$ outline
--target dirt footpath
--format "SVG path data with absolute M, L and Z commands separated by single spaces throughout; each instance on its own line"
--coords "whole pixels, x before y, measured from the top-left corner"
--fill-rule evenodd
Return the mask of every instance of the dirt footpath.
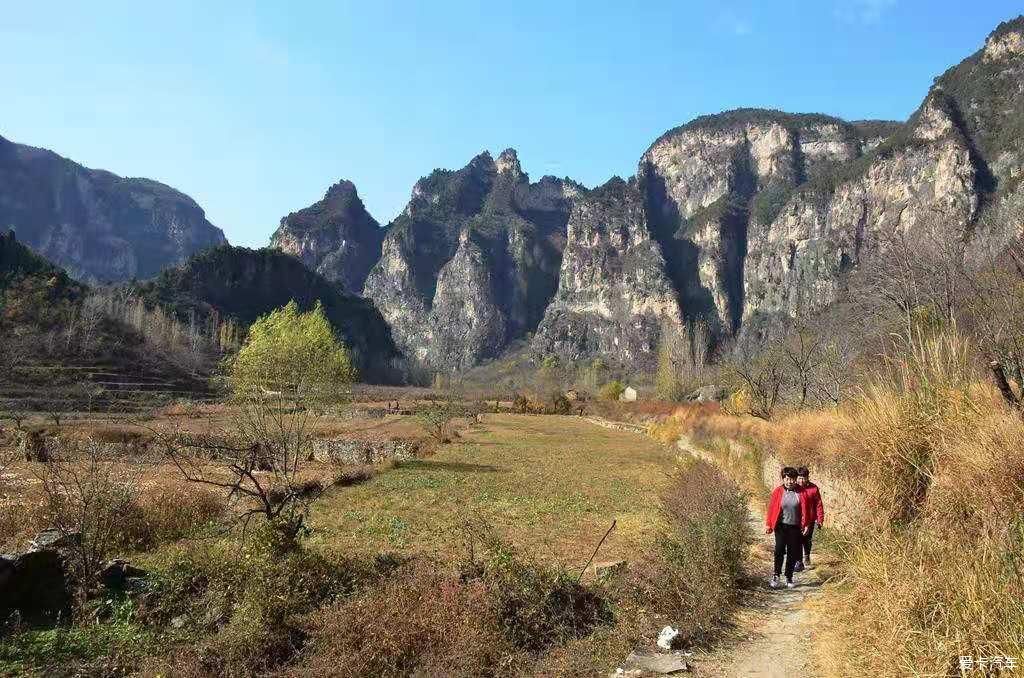
M 774 536 L 764 534 L 763 507 L 759 502 L 751 502 L 749 523 L 756 537 L 752 550 L 753 574 L 757 577 L 744 592 L 735 627 L 727 640 L 712 652 L 693 652 L 693 676 L 719 677 L 810 678 L 820 675 L 812 663 L 810 646 L 814 638 L 813 624 L 806 604 L 820 593 L 821 580 L 817 567 L 830 562 L 830 554 L 814 553 L 814 567 L 794 575 L 795 589 L 771 589 L 766 585 L 772 573 Z M 714 462 L 707 454 L 684 439 L 679 441 L 679 448 Z

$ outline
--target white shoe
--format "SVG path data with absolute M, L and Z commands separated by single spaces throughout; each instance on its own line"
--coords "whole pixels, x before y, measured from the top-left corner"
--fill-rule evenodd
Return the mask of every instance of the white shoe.
M 786 584 L 787 589 L 792 589 L 796 586 L 794 582 L 790 581 L 789 580 Z
M 780 582 L 778 575 L 773 575 L 769 583 L 770 588 L 774 589 L 779 587 Z

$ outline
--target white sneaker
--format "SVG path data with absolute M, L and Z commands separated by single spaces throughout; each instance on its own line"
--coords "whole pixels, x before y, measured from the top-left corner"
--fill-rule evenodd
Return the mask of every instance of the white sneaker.
M 787 581 L 786 585 L 787 589 L 792 589 L 796 587 L 795 583 L 791 581 Z
M 779 587 L 780 581 L 778 575 L 773 575 L 770 580 L 769 584 L 770 588 L 774 589 Z

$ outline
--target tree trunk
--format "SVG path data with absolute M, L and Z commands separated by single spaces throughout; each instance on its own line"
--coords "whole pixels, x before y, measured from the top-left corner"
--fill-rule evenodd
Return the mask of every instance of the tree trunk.
M 1019 397 L 1013 391 L 1006 377 L 1003 367 L 999 361 L 993 360 L 989 365 L 996 383 L 1005 401 L 1013 408 L 1019 411 L 1021 404 Z

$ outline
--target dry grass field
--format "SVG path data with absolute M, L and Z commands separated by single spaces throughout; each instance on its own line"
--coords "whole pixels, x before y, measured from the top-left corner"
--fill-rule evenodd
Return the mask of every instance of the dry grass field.
M 0 675 L 328 675 L 340 664 L 356 675 L 588 675 L 614 669 L 633 648 L 650 645 L 665 622 L 678 625 L 689 643 L 709 643 L 726 618 L 741 571 L 744 532 L 709 539 L 710 524 L 743 524 L 733 513 L 746 511 L 741 492 L 710 467 L 680 457 L 676 449 L 642 434 L 602 428 L 579 416 L 492 414 L 458 421 L 451 442 L 422 444 L 413 459 L 359 465 L 306 461 L 302 477 L 320 482 L 299 544 L 283 553 L 259 531 L 226 531 L 240 505 L 220 490 L 187 482 L 156 445 L 143 444 L 156 433 L 222 434 L 229 429 L 233 413 L 225 405 L 181 405 L 128 421 L 70 416 L 59 424 L 60 437 L 85 443 L 136 443 L 114 448 L 127 456 L 103 462 L 137 469 L 133 496 L 110 521 L 109 557 L 123 557 L 148 572 L 144 593 L 84 591 L 73 616 L 54 627 L 14 626 L 0 640 Z M 16 552 L 55 515 L 42 487 L 47 464 L 18 459 L 7 466 L 0 489 L 4 506 L 0 543 Z M 425 440 L 417 415 L 381 412 L 380 403 L 363 403 L 317 421 L 317 438 Z M 594 566 L 579 575 L 614 520 L 615 525 L 593 562 L 625 561 L 625 567 L 600 576 Z M 56 432 L 55 424 L 37 416 L 22 425 Z M 227 471 L 214 455 L 204 463 L 212 476 Z M 8 452 L 17 436 L 5 436 Z

